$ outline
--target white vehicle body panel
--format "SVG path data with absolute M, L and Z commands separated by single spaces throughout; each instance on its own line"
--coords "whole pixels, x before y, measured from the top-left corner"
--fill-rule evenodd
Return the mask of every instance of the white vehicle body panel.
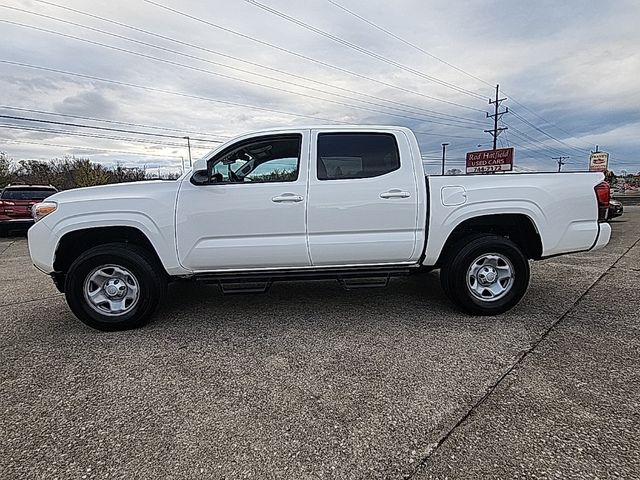
M 153 245 L 166 271 L 171 275 L 181 275 L 189 272 L 179 265 L 175 245 L 175 232 L 174 217 L 177 192 L 180 185 L 180 181 L 150 181 L 144 182 L 127 183 L 77 189 L 60 192 L 46 199 L 58 203 L 58 210 L 36 223 L 29 230 L 29 246 L 34 265 L 47 273 L 54 272 L 53 265 L 57 246 L 63 236 L 73 231 L 92 228 L 120 226 L 134 227 L 141 231 Z
M 507 214 L 524 214 L 531 220 L 541 237 L 544 257 L 589 249 L 594 245 L 602 225 L 597 220 L 597 202 L 593 188 L 602 181 L 602 173 L 580 173 L 562 174 L 550 173 L 546 174 L 509 174 L 429 177 L 430 195 L 430 225 L 424 265 L 435 264 L 448 237 L 455 228 L 464 221 L 482 215 Z
M 603 179 L 603 174 L 591 173 L 471 175 L 425 177 L 418 144 L 411 130 L 402 127 L 352 126 L 316 126 L 255 132 L 228 141 L 195 163 L 193 169 L 177 181 L 140 182 L 79 189 L 59 193 L 46 200 L 57 202 L 59 208 L 29 229 L 29 245 L 33 263 L 44 272 L 53 273 L 57 246 L 65 234 L 82 229 L 123 226 L 136 228 L 148 238 L 169 276 L 186 276 L 202 272 L 262 270 L 267 269 L 314 269 L 377 265 L 435 266 L 449 236 L 463 221 L 484 215 L 517 214 L 527 215 L 540 235 L 543 257 L 603 247 L 608 242 L 611 232 L 609 225 L 597 222 L 597 202 L 593 187 Z M 193 172 L 206 169 L 207 161 L 223 149 L 241 140 L 277 133 L 301 133 L 303 137 L 298 179 L 294 182 L 195 185 L 190 182 Z M 318 132 L 385 132 L 395 135 L 400 152 L 400 169 L 377 177 L 319 181 L 316 170 L 316 137 Z M 273 203 L 272 197 L 288 193 L 303 197 L 299 202 Z M 409 193 L 406 197 L 381 198 L 380 194 L 396 190 Z
M 307 174 L 309 151 L 309 130 L 288 131 L 282 132 L 269 132 L 274 135 L 281 133 L 298 133 L 303 136 L 297 181 L 289 182 L 193 185 L 187 176 L 180 189 L 176 211 L 176 232 L 178 255 L 184 267 L 195 272 L 223 269 L 282 267 L 301 267 L 310 265 L 306 236 Z M 273 202 L 274 197 L 295 196 L 303 200 L 295 202 Z
M 309 176 L 307 226 L 310 257 L 313 266 L 416 262 L 421 254 L 417 244 L 422 236 L 417 234 L 424 231 L 424 207 L 426 190 L 419 187 L 418 175 L 422 175 L 422 170 L 417 173 L 411 149 L 410 138 L 403 129 L 363 127 L 359 130 L 350 129 L 349 133 L 361 132 L 391 134 L 395 137 L 400 155 L 400 169 L 383 175 L 369 178 L 327 180 L 319 180 L 317 174 L 317 138 L 320 133 L 341 133 L 343 129 L 332 127 L 312 130 L 310 172 Z

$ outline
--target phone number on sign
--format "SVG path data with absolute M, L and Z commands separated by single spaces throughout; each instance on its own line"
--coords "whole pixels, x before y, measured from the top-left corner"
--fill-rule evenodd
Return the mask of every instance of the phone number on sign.
M 508 165 L 488 165 L 484 166 L 468 167 L 467 169 L 467 173 L 488 173 L 500 171 L 506 171 L 510 170 Z

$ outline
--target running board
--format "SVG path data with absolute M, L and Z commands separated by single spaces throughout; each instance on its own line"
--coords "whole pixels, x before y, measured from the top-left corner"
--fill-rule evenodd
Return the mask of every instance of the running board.
M 346 290 L 350 290 L 362 288 L 378 288 L 385 287 L 388 285 L 391 275 L 387 274 L 386 276 L 380 277 L 347 278 L 341 277 L 337 278 L 338 283 Z
M 259 282 L 241 282 L 217 281 L 223 295 L 244 294 L 255 294 L 266 293 L 270 288 L 272 283 L 271 281 Z
M 264 293 L 268 291 L 274 281 L 327 280 L 336 279 L 345 290 L 350 290 L 358 288 L 374 288 L 387 286 L 392 276 L 404 276 L 416 271 L 415 267 L 403 265 L 396 267 L 358 267 L 338 269 L 306 269 L 274 270 L 246 272 L 224 272 L 196 274 L 193 279 L 206 283 L 219 285 L 223 294 L 258 293 Z

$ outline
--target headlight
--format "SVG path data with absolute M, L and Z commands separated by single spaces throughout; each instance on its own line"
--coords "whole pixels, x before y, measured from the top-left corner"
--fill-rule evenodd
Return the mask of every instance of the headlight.
M 35 204 L 32 208 L 32 216 L 36 222 L 40 220 L 46 216 L 54 212 L 57 208 L 57 202 L 43 202 Z

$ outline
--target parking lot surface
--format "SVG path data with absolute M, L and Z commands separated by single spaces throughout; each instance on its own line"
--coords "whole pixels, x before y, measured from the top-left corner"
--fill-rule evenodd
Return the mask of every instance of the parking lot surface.
M 222 296 L 216 287 L 186 283 L 174 284 L 151 324 L 137 331 L 101 334 L 76 321 L 50 280 L 32 268 L 24 235 L 0 239 L 0 478 L 289 478 L 293 479 L 350 478 L 638 478 L 640 474 L 640 207 L 628 207 L 623 217 L 612 222 L 613 238 L 606 250 L 560 257 L 532 264 L 532 283 L 525 299 L 513 311 L 498 317 L 472 317 L 456 312 L 440 290 L 437 272 L 394 280 L 388 288 L 344 291 L 334 282 L 276 283 L 267 295 Z

